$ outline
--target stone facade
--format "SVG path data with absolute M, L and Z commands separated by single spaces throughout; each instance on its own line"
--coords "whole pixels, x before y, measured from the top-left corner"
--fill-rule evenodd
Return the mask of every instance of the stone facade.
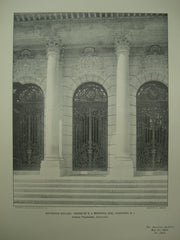
M 34 83 L 41 87 L 47 98 L 47 86 L 52 79 L 47 79 L 48 74 L 47 69 L 49 58 L 47 54 L 47 40 L 55 41 L 59 41 L 56 51 L 58 72 L 53 83 L 55 97 L 53 101 L 53 110 L 55 114 L 56 131 L 52 137 L 56 139 L 54 148 L 59 149 L 59 159 L 60 165 L 56 165 L 61 171 L 60 175 L 73 175 L 72 166 L 72 113 L 73 95 L 78 86 L 83 83 L 88 82 L 95 82 L 100 84 L 106 89 L 108 96 L 108 167 L 107 176 L 113 168 L 118 168 L 114 161 L 117 156 L 117 139 L 115 140 L 117 125 L 117 103 L 118 99 L 117 86 L 117 58 L 116 53 L 126 48 L 128 40 L 128 86 L 128 105 L 130 106 L 125 109 L 128 113 L 127 123 L 129 124 L 125 133 L 128 137 L 127 144 L 129 144 L 129 155 L 132 166 L 127 166 L 133 169 L 133 174 L 136 174 L 136 94 L 140 86 L 144 83 L 150 81 L 158 81 L 163 82 L 166 86 L 168 85 L 167 20 L 165 15 L 122 15 L 108 15 L 107 13 L 98 17 L 92 14 L 86 15 L 71 14 L 67 15 L 60 14 L 48 15 L 38 14 L 30 15 L 15 15 L 14 41 L 14 56 L 13 81 L 23 83 Z M 119 89 L 119 95 L 123 93 L 124 89 Z M 121 36 L 120 40 L 116 40 L 119 35 Z M 119 74 L 121 75 L 122 68 Z
M 71 52 L 64 56 L 64 66 L 63 97 L 63 102 L 65 103 L 63 106 L 63 155 L 66 160 L 66 168 L 72 168 L 72 97 L 76 89 L 79 85 L 83 83 L 92 81 L 101 84 L 106 89 L 108 96 L 108 145 L 109 159 L 113 154 L 113 147 L 111 141 L 112 136 L 115 129 L 115 106 L 116 84 L 115 77 L 116 71 L 115 64 L 115 56 L 111 53 L 103 53 L 101 49 L 97 49 L 88 48 L 93 52 L 84 52 L 88 49 L 87 48 L 81 49 L 72 55 Z
M 132 49 L 132 52 L 130 58 L 130 72 L 129 76 L 130 80 L 130 139 L 131 157 L 133 161 L 134 167 L 134 173 L 136 170 L 136 95 L 138 90 L 145 82 L 152 81 L 158 81 L 164 83 L 167 87 L 168 85 L 168 63 L 167 48 L 166 46 L 163 50 L 159 45 L 157 46 L 150 46 L 146 48 L 140 48 Z M 153 47 L 155 51 L 150 51 Z

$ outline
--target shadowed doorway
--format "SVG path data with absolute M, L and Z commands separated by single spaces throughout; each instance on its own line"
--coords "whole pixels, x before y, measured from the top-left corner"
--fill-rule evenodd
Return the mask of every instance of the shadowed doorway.
M 28 84 L 14 83 L 13 88 L 13 170 L 40 170 L 40 163 L 44 156 L 44 97 L 43 92 L 40 87 L 34 84 Z
M 136 99 L 137 115 L 137 171 L 150 171 L 161 170 L 168 171 L 168 89 L 163 83 L 155 81 L 151 81 L 144 84 L 140 87 L 137 93 Z
M 96 170 L 107 170 L 107 107 L 107 95 L 106 91 L 100 84 L 93 82 L 86 82 L 78 87 L 75 92 L 73 98 L 73 170 L 83 170 L 87 171 Z

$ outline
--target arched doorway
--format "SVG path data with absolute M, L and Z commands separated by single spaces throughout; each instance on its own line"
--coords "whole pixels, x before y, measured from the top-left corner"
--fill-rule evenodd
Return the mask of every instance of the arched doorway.
M 100 84 L 93 82 L 88 82 L 79 86 L 76 90 L 73 97 L 73 170 L 87 170 L 85 171 L 94 170 L 107 170 L 107 114 L 107 95 L 106 91 Z
M 28 84 L 14 83 L 13 88 L 13 170 L 39 170 L 41 161 L 44 157 L 44 97 L 43 92 L 40 87 L 34 84 Z
M 163 83 L 155 81 L 151 81 L 144 84 L 140 87 L 137 93 L 136 100 L 136 106 L 137 114 L 136 112 L 137 122 L 137 165 L 136 167 L 138 171 L 143 171 L 168 170 L 168 89 Z

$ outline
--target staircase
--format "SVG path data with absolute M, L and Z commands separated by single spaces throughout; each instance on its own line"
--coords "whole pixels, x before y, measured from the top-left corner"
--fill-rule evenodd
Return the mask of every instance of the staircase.
M 75 179 L 77 178 L 69 179 L 62 178 L 56 179 L 44 179 L 19 176 L 14 176 L 14 206 L 19 207 L 44 207 L 75 206 L 158 206 L 156 207 L 162 206 L 164 207 L 168 205 L 167 184 L 167 179 L 155 180 L 137 179 L 139 180 L 118 180 L 82 179 Z

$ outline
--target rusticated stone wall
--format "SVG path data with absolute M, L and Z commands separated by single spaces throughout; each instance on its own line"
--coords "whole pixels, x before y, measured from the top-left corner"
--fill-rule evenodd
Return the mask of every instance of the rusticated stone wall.
M 108 96 L 108 162 L 113 155 L 114 155 L 113 148 L 111 141 L 112 136 L 115 130 L 115 119 L 116 89 L 116 57 L 113 49 L 109 49 L 105 50 L 100 48 L 96 49 L 91 47 L 80 49 L 76 49 L 67 51 L 64 57 L 63 90 L 63 129 L 63 154 L 65 161 L 65 169 L 72 169 L 72 114 L 73 94 L 80 84 L 87 82 L 95 82 L 100 84 L 106 89 Z
M 59 79 L 57 79 L 57 86 L 56 91 L 58 92 L 57 97 L 58 95 L 56 110 L 63 120 L 62 147 L 64 160 L 63 167 L 67 170 L 65 174 L 71 174 L 72 166 L 72 113 L 73 95 L 78 86 L 83 83 L 90 81 L 96 82 L 100 84 L 106 89 L 108 96 L 108 162 L 115 157 L 114 148 L 111 138 L 115 132 L 116 106 L 116 67 L 117 61 L 114 48 L 112 47 L 103 48 L 97 47 L 87 47 L 77 48 L 67 48 L 64 52 L 64 56 L 60 58 L 59 67 Z M 168 85 L 168 65 L 167 46 L 151 45 L 153 46 L 132 47 L 130 48 L 129 61 L 129 84 L 130 104 L 129 108 L 130 126 L 130 145 L 131 157 L 133 161 L 134 169 L 136 171 L 136 93 L 142 84 L 151 80 L 163 82 L 164 84 Z M 13 82 L 30 83 L 34 83 L 41 87 L 44 92 L 46 92 L 46 80 L 47 62 L 46 51 L 37 51 L 26 49 L 21 49 L 23 50 L 14 52 Z
M 138 90 L 145 82 L 152 81 L 158 81 L 164 83 L 168 87 L 168 51 L 167 46 L 151 45 L 153 46 L 146 47 L 132 48 L 130 54 L 130 71 L 129 75 L 130 83 L 130 141 L 131 157 L 133 161 L 134 167 L 134 171 L 136 171 L 136 95 Z

